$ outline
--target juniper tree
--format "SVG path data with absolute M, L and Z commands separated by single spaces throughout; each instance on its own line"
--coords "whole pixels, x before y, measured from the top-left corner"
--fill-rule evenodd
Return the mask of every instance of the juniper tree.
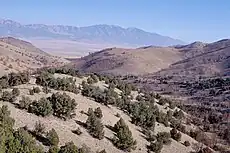
M 86 125 L 89 133 L 94 137 L 100 140 L 104 138 L 104 127 L 100 119 L 96 117 L 96 116 L 94 113 L 90 113 L 86 122 Z
M 122 150 L 129 151 L 133 150 L 131 149 L 136 149 L 136 140 L 133 139 L 131 131 L 130 131 L 128 126 L 125 123 L 123 119 L 121 119 L 114 125 L 114 129 L 116 133 L 116 134 L 113 139 L 113 142 L 116 147 Z
M 100 107 L 97 107 L 94 112 L 94 113 L 96 116 L 97 117 L 101 119 L 103 116 L 102 111 Z

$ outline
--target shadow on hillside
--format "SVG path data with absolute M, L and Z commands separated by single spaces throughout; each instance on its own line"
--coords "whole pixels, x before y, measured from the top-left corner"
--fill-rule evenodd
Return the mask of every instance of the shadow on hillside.
M 83 122 L 78 120 L 75 120 L 76 123 L 82 127 L 86 128 L 87 127 L 86 123 Z
M 104 137 L 111 142 L 113 145 L 114 143 L 113 139 L 106 136 Z
M 32 136 L 36 138 L 36 140 L 37 140 L 43 144 L 43 145 L 48 146 L 49 146 L 49 142 L 48 139 L 41 135 L 36 134 L 35 132 L 31 130 L 27 130 Z
M 113 126 L 109 125 L 106 125 L 104 126 L 113 132 L 115 132 L 115 130 Z
M 80 113 L 88 116 L 88 113 L 87 113 L 82 110 L 81 112 L 80 110 Z

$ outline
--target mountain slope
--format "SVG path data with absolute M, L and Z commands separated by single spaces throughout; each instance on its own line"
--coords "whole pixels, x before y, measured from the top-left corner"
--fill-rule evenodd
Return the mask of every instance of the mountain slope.
M 182 41 L 168 37 L 159 35 L 159 34 L 147 32 L 140 29 L 134 28 L 123 28 L 118 26 L 110 25 L 96 25 L 84 27 L 65 26 L 61 25 L 51 25 L 35 24 L 23 25 L 14 21 L 10 20 L 0 20 L 0 36 L 10 36 L 28 38 L 39 37 L 46 38 L 59 39 L 63 39 L 79 41 L 87 42 L 102 43 L 118 44 L 133 46 L 150 45 L 165 46 L 181 44 L 185 44 Z
M 0 38 L 0 76 L 7 73 L 14 72 L 22 71 L 26 70 L 30 70 L 46 66 L 55 66 L 62 65 L 68 62 L 68 61 L 58 57 L 50 55 L 35 47 L 30 43 L 22 40 L 16 39 L 12 37 L 3 37 L 5 38 Z
M 183 60 L 179 61 L 171 65 L 170 68 L 160 71 L 159 74 L 170 75 L 191 76 L 189 77 L 201 76 L 205 76 L 207 77 L 221 75 L 228 75 L 230 66 L 229 64 L 230 60 L 229 58 L 230 56 L 230 40 L 226 39 L 212 43 L 208 44 L 203 44 L 199 43 L 187 45 L 179 48 L 180 52 L 184 55 Z
M 124 75 L 133 74 L 135 75 L 151 73 L 156 72 L 162 69 L 162 68 L 166 68 L 171 64 L 181 59 L 181 53 L 177 51 L 177 49 L 172 48 L 168 47 L 164 48 L 158 47 L 147 47 L 145 48 L 132 49 L 112 48 L 104 49 L 104 50 L 91 54 L 80 59 L 74 60 L 73 61 L 75 67 L 87 72 L 94 72 L 111 73 L 120 75 Z

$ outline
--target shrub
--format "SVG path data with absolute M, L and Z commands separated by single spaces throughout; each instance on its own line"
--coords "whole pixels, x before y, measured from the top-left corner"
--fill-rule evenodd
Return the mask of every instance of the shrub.
M 42 88 L 43 92 L 47 94 L 51 92 L 51 90 L 46 86 Z
M 160 98 L 158 103 L 161 105 L 165 105 L 166 103 L 170 103 L 170 100 L 166 98 Z
M 118 112 L 115 116 L 119 118 L 121 117 L 121 116 Z
M 32 102 L 32 100 L 28 97 L 26 97 L 23 95 L 21 100 L 19 100 L 19 107 L 20 109 L 24 109 L 28 110 L 30 105 Z
M 125 123 L 123 119 L 121 119 L 114 125 L 114 129 L 116 132 L 116 137 L 115 135 L 113 139 L 112 139 L 115 146 L 118 148 L 122 150 L 129 151 L 136 149 L 136 140 L 133 139 L 131 131 L 130 131 L 128 126 Z
M 54 78 L 51 74 L 46 72 L 42 72 L 39 76 L 36 77 L 36 83 L 42 86 L 52 88 L 56 90 L 60 90 L 72 92 L 76 94 L 80 93 L 79 92 L 78 88 L 75 84 L 75 81 L 77 81 L 72 79 L 74 78 Z
M 34 95 L 34 90 L 33 89 L 29 89 L 29 93 L 30 95 Z
M 94 113 L 90 113 L 86 122 L 86 125 L 89 133 L 94 137 L 100 140 L 104 138 L 104 127 L 100 119 L 96 117 L 96 116 Z
M 59 142 L 59 138 L 57 133 L 56 133 L 55 129 L 51 129 L 47 134 L 46 137 L 48 142 L 50 146 L 57 146 Z
M 49 97 L 50 102 L 52 103 L 52 107 L 54 112 L 54 115 L 58 117 L 67 120 L 65 119 L 73 118 L 75 115 L 75 109 L 77 105 L 77 102 L 76 104 L 75 99 L 71 99 L 71 97 L 65 93 L 61 94 L 57 92 L 58 93 L 54 93 L 51 97 Z
M 164 124 L 167 128 L 169 126 L 167 114 L 166 114 L 162 112 L 160 112 L 156 119 L 158 122 Z
M 33 87 L 34 94 L 35 93 L 40 93 L 41 91 L 39 87 Z
M 171 139 L 171 137 L 170 133 L 166 132 L 159 132 L 157 135 L 157 141 L 161 142 L 159 141 L 163 142 L 163 144 L 169 145 L 171 142 L 170 137 Z
M 89 84 L 93 84 L 94 82 L 94 80 L 90 77 L 87 78 L 87 83 Z
M 155 152 L 156 153 L 160 153 L 163 147 L 163 142 L 161 141 L 155 141 L 157 142 L 152 142 L 149 147 L 151 151 Z
M 85 144 L 83 144 L 81 148 L 80 148 L 78 152 L 81 153 L 93 153 L 89 147 Z
M 171 109 L 175 109 L 176 105 L 175 102 L 169 101 L 169 108 Z
M 75 146 L 73 142 L 69 142 L 67 143 L 63 146 L 61 146 L 59 153 L 78 153 L 78 149 L 77 146 Z
M 179 132 L 174 128 L 170 131 L 171 136 L 174 140 L 179 141 L 181 140 L 181 133 Z
M 177 111 L 179 110 L 175 110 L 173 114 L 174 117 L 181 120 L 182 119 L 184 118 L 184 114 L 182 110 Z
M 186 147 L 190 146 L 190 142 L 189 141 L 185 141 L 184 144 Z
M 19 96 L 20 94 L 20 90 L 17 88 L 13 88 L 12 92 L 13 96 Z
M 101 119 L 103 116 L 102 111 L 99 106 L 98 108 L 96 108 L 94 112 L 95 116 Z
M 37 123 L 36 121 L 33 132 L 37 135 L 39 135 L 37 136 L 41 135 L 45 134 L 45 125 L 43 124 L 39 121 Z
M 2 94 L 1 100 L 11 102 L 15 102 L 16 101 L 16 97 L 11 93 L 13 92 L 6 91 L 5 90 Z
M 78 127 L 77 129 L 72 132 L 76 134 L 78 135 L 81 135 L 82 133 L 81 129 Z
M 10 111 L 9 111 L 7 106 L 3 105 L 4 106 L 0 107 L 0 134 L 0 152 L 5 153 L 14 153 L 18 152 L 27 153 L 42 153 L 42 151 L 41 147 L 36 144 L 36 142 L 30 134 L 23 128 L 19 128 L 18 130 L 14 130 L 14 119 L 10 117 Z
M 34 113 L 34 114 L 43 116 L 43 117 L 51 115 L 53 112 L 52 106 L 50 102 L 50 101 L 45 98 L 41 98 L 41 99 L 37 101 L 33 101 L 31 105 L 29 107 L 29 111 L 30 113 Z
M 59 153 L 59 149 L 60 150 L 58 146 L 51 146 L 48 151 L 47 153 Z

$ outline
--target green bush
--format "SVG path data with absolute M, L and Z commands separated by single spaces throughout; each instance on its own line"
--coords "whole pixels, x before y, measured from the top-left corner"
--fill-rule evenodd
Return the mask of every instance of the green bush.
M 72 131 L 74 133 L 78 135 L 81 135 L 82 133 L 81 129 L 78 127 L 77 129 Z
M 75 80 L 72 78 L 53 78 L 55 77 L 51 74 L 46 72 L 42 72 L 39 76 L 36 77 L 36 84 L 40 85 L 44 87 L 48 87 L 56 90 L 60 90 L 72 92 L 76 94 L 80 93 L 78 88 L 75 84 L 76 80 Z
M 23 129 L 25 128 L 21 128 L 17 130 L 14 130 L 14 119 L 10 117 L 10 111 L 9 111 L 7 106 L 3 105 L 4 106 L 0 107 L 0 152 L 3 153 L 14 153 L 18 152 L 27 153 L 41 153 L 43 152 L 41 147 L 37 145 L 36 141 L 33 138 L 28 132 Z
M 32 89 L 34 93 L 40 93 L 41 91 L 39 87 L 33 87 L 33 89 Z
M 6 91 L 5 90 L 2 94 L 1 100 L 3 101 L 14 102 L 16 101 L 16 97 L 11 93 L 13 92 Z
M 162 112 L 160 112 L 156 119 L 157 121 L 158 122 L 164 124 L 167 128 L 169 126 L 167 114 L 166 114 Z
M 19 100 L 19 107 L 20 109 L 24 109 L 28 110 L 30 105 L 32 102 L 32 100 L 28 97 L 26 97 L 23 95 L 21 100 Z
M 172 138 L 177 141 L 180 141 L 181 139 L 181 133 L 179 132 L 174 128 L 170 131 L 171 137 Z
M 94 113 L 90 113 L 86 122 L 86 125 L 89 133 L 94 137 L 100 140 L 104 138 L 104 127 L 100 119 L 96 117 L 96 116 Z
M 94 113 L 96 117 L 101 119 L 103 116 L 102 111 L 100 107 L 97 107 L 94 112 Z
M 170 133 L 166 132 L 159 132 L 157 135 L 157 141 L 162 142 L 163 142 L 163 144 L 167 145 L 171 144 L 171 139 L 170 141 L 171 136 Z
M 149 147 L 151 151 L 155 152 L 156 153 L 160 153 L 163 147 L 163 142 L 161 141 L 155 141 L 157 142 L 152 142 Z
M 75 99 L 71 99 L 71 97 L 65 93 L 62 94 L 58 92 L 56 93 L 55 93 L 50 97 L 48 98 L 52 105 L 53 110 L 54 114 L 52 114 L 58 117 L 67 120 L 65 119 L 73 118 L 75 115 L 75 109 L 77 105 L 77 102 L 76 104 Z
M 30 113 L 34 113 L 34 114 L 43 116 L 43 117 L 51 115 L 53 112 L 52 105 L 50 101 L 45 98 L 41 98 L 40 100 L 36 101 L 36 100 L 32 102 L 32 103 L 29 107 L 29 111 Z
M 59 149 L 60 150 L 58 146 L 51 146 L 48 151 L 47 153 L 59 153 Z
M 55 129 L 52 129 L 47 133 L 46 137 L 48 142 L 50 146 L 57 146 L 59 142 L 59 138 L 57 132 L 56 133 Z
M 175 110 L 173 114 L 174 117 L 180 120 L 184 118 L 184 114 L 182 110 L 177 111 L 179 110 Z
M 184 144 L 186 147 L 190 146 L 191 145 L 189 141 L 185 141 Z
M 27 73 L 11 73 L 9 74 L 4 76 L 0 78 L 0 85 L 2 88 L 6 88 L 19 85 L 24 84 L 28 82 L 29 82 L 29 74 Z
M 75 146 L 73 142 L 69 142 L 67 143 L 63 146 L 61 146 L 59 153 L 79 153 L 77 146 Z

